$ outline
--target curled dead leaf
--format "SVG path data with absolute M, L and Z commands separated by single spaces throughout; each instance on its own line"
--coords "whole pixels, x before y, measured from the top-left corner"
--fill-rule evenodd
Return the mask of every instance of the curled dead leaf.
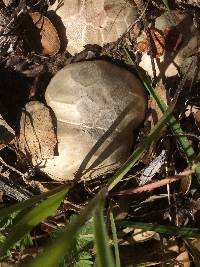
M 49 19 L 38 12 L 32 12 L 34 13 L 30 13 L 32 20 L 35 25 L 40 32 L 41 40 L 41 44 L 43 51 L 41 52 L 45 55 L 50 55 L 50 56 L 54 55 L 59 51 L 60 47 L 60 42 L 57 31 Z

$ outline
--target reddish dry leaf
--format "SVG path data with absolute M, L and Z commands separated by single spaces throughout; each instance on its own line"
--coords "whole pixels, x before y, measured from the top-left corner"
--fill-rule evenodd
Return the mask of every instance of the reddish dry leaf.
M 156 58 L 158 58 L 163 55 L 165 47 L 165 40 L 164 36 L 160 34 L 157 30 L 153 29 L 151 29 L 151 36 L 154 42 L 155 47 L 154 56 Z
M 153 29 L 151 29 L 150 32 L 152 38 L 153 44 L 152 50 L 154 58 L 158 58 L 163 54 L 165 46 L 165 41 L 164 36 L 160 34 L 157 30 Z M 149 48 L 148 44 L 147 37 L 142 41 L 138 42 L 137 46 L 137 50 L 142 53 L 148 53 L 150 48 Z
M 140 53 L 144 53 L 147 52 L 148 48 L 147 41 L 141 41 L 137 43 L 137 51 L 142 52 Z
M 160 58 L 163 54 L 165 50 L 171 52 L 177 52 L 178 48 L 179 49 L 182 42 L 183 36 L 179 31 L 173 28 L 166 28 L 163 34 L 158 31 L 159 30 L 154 29 L 150 29 L 150 32 L 154 47 L 151 48 L 153 53 L 154 58 Z M 142 53 L 148 53 L 150 48 L 149 47 L 147 39 L 147 37 L 145 37 L 143 41 L 140 41 L 137 45 L 137 50 Z

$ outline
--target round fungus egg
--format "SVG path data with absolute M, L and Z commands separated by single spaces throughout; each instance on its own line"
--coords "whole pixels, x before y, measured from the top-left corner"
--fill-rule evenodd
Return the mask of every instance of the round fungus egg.
M 116 65 L 102 60 L 95 60 L 69 64 L 61 70 L 53 77 L 48 86 L 45 95 L 47 105 L 52 109 L 55 114 L 57 127 L 58 153 L 53 158 L 46 161 L 45 166 L 41 169 L 55 180 L 70 180 L 77 178 L 92 179 L 115 170 L 125 162 L 130 154 L 132 148 L 134 131 L 144 120 L 147 102 L 146 95 L 142 84 L 135 75 L 127 70 Z

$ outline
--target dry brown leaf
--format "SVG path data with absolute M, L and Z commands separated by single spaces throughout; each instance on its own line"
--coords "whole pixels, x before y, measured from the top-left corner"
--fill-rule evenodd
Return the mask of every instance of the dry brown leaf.
M 163 55 L 165 47 L 165 40 L 164 36 L 157 31 L 158 30 L 152 29 L 151 30 L 151 36 L 154 42 L 155 48 L 153 52 L 154 52 L 154 57 L 157 58 L 158 58 Z
M 200 253 L 200 239 L 194 239 L 189 241 L 187 240 L 188 247 L 189 246 L 192 252 L 194 250 L 197 252 L 195 253 Z
M 55 149 L 57 142 L 56 136 L 54 128 L 51 114 L 49 108 L 42 103 L 38 101 L 32 101 L 26 104 L 25 108 L 22 113 L 20 124 L 20 134 L 19 138 L 18 143 L 20 149 L 32 162 L 35 165 L 39 164 L 44 161 L 53 158 Z
M 43 54 L 46 55 L 53 55 L 57 53 L 59 51 L 60 47 L 60 41 L 57 32 L 55 28 L 49 19 L 38 12 L 34 12 L 30 14 L 30 15 L 36 27 L 40 30 L 41 40 L 41 44 L 43 48 Z
M 177 265 L 174 265 L 174 267 L 178 266 L 189 267 L 190 267 L 190 261 L 188 252 L 186 250 L 182 252 L 181 252 L 175 260 L 177 261 Z
M 196 127 L 197 125 L 199 132 L 200 130 L 200 110 L 199 110 L 195 113 L 193 113 L 193 115 L 195 119 Z
M 174 252 L 178 254 L 178 257 L 177 255 L 174 261 L 176 263 L 171 266 L 175 267 L 180 267 L 178 266 L 186 267 L 190 267 L 190 261 L 188 252 L 185 247 L 186 246 L 180 246 L 174 237 L 168 240 L 166 245 L 165 250 L 168 251 Z
M 158 58 L 162 55 L 163 55 L 165 47 L 165 40 L 164 35 L 160 34 L 157 30 L 153 29 L 150 30 L 151 37 L 153 42 L 152 47 L 151 49 L 153 53 L 153 57 Z M 150 49 L 147 39 L 146 34 L 142 41 L 141 41 L 137 43 L 137 48 L 136 48 L 139 52 L 144 53 L 148 53 Z
M 181 188 L 181 192 L 184 194 L 187 194 L 190 188 L 192 181 L 192 177 L 193 176 L 189 175 L 187 176 L 182 179 L 181 180 L 180 184 Z

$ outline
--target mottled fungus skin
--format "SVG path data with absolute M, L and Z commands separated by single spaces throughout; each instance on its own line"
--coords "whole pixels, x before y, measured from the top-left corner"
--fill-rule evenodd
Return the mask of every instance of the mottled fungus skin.
M 69 53 L 73 54 L 81 52 L 86 44 L 96 44 L 102 46 L 107 43 L 114 42 L 128 30 L 128 29 L 136 19 L 137 15 L 137 11 L 135 7 L 129 2 L 125 0 L 94 0 L 90 1 L 86 0 L 64 0 L 62 5 L 59 5 L 57 0 L 51 7 L 50 5 L 49 11 L 55 11 L 59 17 L 62 23 L 65 28 L 65 32 L 68 43 L 66 48 Z
M 45 96 L 47 104 L 51 107 L 54 112 L 57 119 L 58 154 L 52 159 L 47 160 L 45 167 L 41 169 L 54 179 L 56 180 L 89 179 L 95 178 L 101 175 L 112 171 L 120 166 L 126 161 L 132 149 L 133 139 L 133 132 L 144 120 L 146 108 L 146 96 L 141 82 L 130 72 L 118 66 L 104 61 L 100 60 L 75 63 L 67 66 L 58 72 L 53 78 L 47 88 Z

